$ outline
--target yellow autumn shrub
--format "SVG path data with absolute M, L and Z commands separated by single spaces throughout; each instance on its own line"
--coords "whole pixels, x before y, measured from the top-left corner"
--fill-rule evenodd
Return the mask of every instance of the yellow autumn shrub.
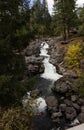
M 77 67 L 78 69 L 80 64 L 80 60 L 82 57 L 82 48 L 80 43 L 78 43 L 74 45 L 70 45 L 68 48 L 65 58 L 65 62 L 67 67 L 72 69 L 73 68 L 77 69 Z

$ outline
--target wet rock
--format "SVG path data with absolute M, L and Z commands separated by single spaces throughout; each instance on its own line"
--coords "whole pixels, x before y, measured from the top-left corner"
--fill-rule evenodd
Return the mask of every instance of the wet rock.
M 43 59 L 42 57 L 28 56 L 30 57 L 25 57 L 25 60 L 26 64 L 38 64 L 42 63 Z
M 64 100 L 66 98 L 62 97 L 61 96 L 60 100 Z
M 72 106 L 72 104 L 71 100 L 65 99 L 64 102 L 67 106 Z
M 27 68 L 27 74 L 37 74 L 45 72 L 44 71 L 44 66 L 42 62 L 43 58 L 41 57 L 29 56 L 31 57 L 25 57 L 25 60 Z
M 80 123 L 84 123 L 84 113 L 81 112 L 78 117 L 78 119 Z
M 56 123 L 60 123 L 60 119 L 58 118 L 51 120 Z
M 62 112 L 64 112 L 66 109 L 67 105 L 65 104 L 60 104 L 60 107 L 59 107 Z
M 65 78 L 63 77 L 61 78 L 55 82 L 54 87 L 52 89 L 53 91 L 61 93 L 65 93 L 71 91 L 71 87 L 72 88 L 70 83 L 67 79 L 65 76 Z
M 73 107 L 66 107 L 65 116 L 66 114 L 66 119 L 71 120 L 72 120 L 77 116 L 76 111 Z
M 32 75 L 43 73 L 44 71 L 44 66 L 42 65 L 35 65 L 29 64 L 27 67 L 27 75 L 31 75 L 34 74 Z
M 78 96 L 76 95 L 72 95 L 71 97 L 71 101 L 74 102 L 78 100 Z
M 74 103 L 71 105 L 78 111 L 80 111 L 80 106 L 78 104 Z
M 52 112 L 51 113 L 54 111 L 57 111 L 58 102 L 56 98 L 54 96 L 50 96 L 46 98 L 46 103 L 48 107 L 48 110 Z
M 70 89 L 70 86 L 69 85 L 65 85 L 67 84 L 65 83 L 60 84 L 62 85 L 56 86 L 55 87 L 56 92 L 65 93 Z
M 41 92 L 40 90 L 36 89 L 37 90 L 32 90 L 30 94 L 31 97 L 35 98 L 39 96 L 40 96 Z
M 79 105 L 84 105 L 84 99 L 80 98 L 79 99 L 77 102 Z
M 84 113 L 84 106 L 81 107 L 81 112 Z
M 77 73 L 73 71 L 69 71 L 69 72 L 64 73 L 64 76 L 67 76 L 74 79 L 77 79 L 78 77 Z
M 57 72 L 63 75 L 64 75 L 65 72 L 66 74 L 66 69 L 59 65 L 57 68 Z
M 54 65 L 56 64 L 56 60 L 52 58 L 52 59 L 49 60 L 50 63 Z M 57 70 L 57 67 L 56 68 Z
M 27 57 L 28 56 L 34 55 L 39 56 L 40 51 L 39 47 L 40 49 L 40 42 L 37 40 L 35 41 L 30 42 L 30 43 L 24 51 L 24 53 Z
M 57 118 L 62 116 L 62 113 L 60 112 L 59 112 L 52 113 L 51 119 L 52 117 L 52 119 Z

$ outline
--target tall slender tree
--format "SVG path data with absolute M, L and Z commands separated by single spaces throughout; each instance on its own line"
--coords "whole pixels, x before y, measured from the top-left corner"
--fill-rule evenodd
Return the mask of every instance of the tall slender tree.
M 43 0 L 42 7 L 42 11 L 43 23 L 46 27 L 49 27 L 51 20 L 50 13 L 49 15 L 48 5 L 46 0 Z
M 48 34 L 49 32 L 49 30 L 51 19 L 48 9 L 47 1 L 45 0 L 44 0 L 41 2 L 40 0 L 36 0 L 33 5 L 32 9 L 31 22 L 35 32 L 35 34 L 39 35 L 39 34 L 43 36 L 44 34 Z
M 73 28 L 74 26 L 75 20 L 74 20 L 76 16 L 75 10 L 75 6 L 76 0 L 54 0 L 55 15 L 57 15 L 59 19 L 58 18 L 59 22 L 59 26 L 61 26 L 63 31 L 63 37 L 65 41 L 67 37 L 67 33 L 69 37 L 69 32 L 72 26 Z

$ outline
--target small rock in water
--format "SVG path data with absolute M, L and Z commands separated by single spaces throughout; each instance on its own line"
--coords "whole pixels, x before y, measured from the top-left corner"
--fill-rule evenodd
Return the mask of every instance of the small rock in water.
M 52 114 L 51 118 L 53 119 L 59 117 L 63 116 L 62 115 L 62 113 L 60 112 L 56 112 Z
M 52 111 L 56 111 L 57 109 L 58 103 L 57 99 L 53 96 L 50 96 L 46 98 L 46 102 L 48 107 L 48 110 Z

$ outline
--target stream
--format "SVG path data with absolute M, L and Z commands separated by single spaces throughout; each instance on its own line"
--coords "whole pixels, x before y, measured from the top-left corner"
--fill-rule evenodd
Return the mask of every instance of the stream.
M 35 84 L 33 89 L 38 89 L 42 92 L 41 97 L 40 97 L 36 99 L 34 99 L 34 100 L 30 105 L 32 109 L 32 110 L 34 113 L 38 112 L 41 114 L 37 115 L 39 114 L 36 115 L 36 113 L 33 117 L 32 120 L 34 124 L 34 130 L 59 130 L 59 126 L 57 127 L 56 128 L 56 124 L 52 122 L 52 121 L 49 114 L 48 113 L 46 109 L 47 109 L 47 105 L 45 101 L 45 98 L 48 96 L 53 95 L 53 93 L 51 89 L 53 86 L 55 81 L 62 77 L 62 75 L 58 75 L 60 74 L 56 73 L 56 69 L 55 66 L 54 66 L 49 62 L 50 58 L 50 55 L 48 54 L 49 44 L 48 46 L 47 42 L 43 42 L 41 43 L 40 52 L 40 56 L 44 58 L 43 62 L 45 69 L 43 74 L 41 74 L 36 83 L 37 84 Z M 25 105 L 28 100 L 29 99 L 31 99 L 30 93 L 32 92 L 27 92 L 27 98 L 26 98 L 27 100 L 23 100 L 23 105 Z M 37 107 L 35 107 L 35 104 L 37 104 Z
M 40 106 L 43 106 L 38 108 L 40 108 L 39 112 L 40 111 L 42 112 L 40 116 L 35 116 L 33 119 L 35 130 L 55 130 L 52 128 L 55 128 L 56 124 L 51 121 L 53 120 L 51 120 L 49 115 L 48 114 L 46 110 L 47 106 L 45 102 L 44 104 L 45 99 L 44 98 L 48 96 L 53 95 L 52 91 L 51 90 L 52 86 L 53 87 L 55 81 L 62 77 L 63 76 L 56 73 L 56 69 L 55 66 L 53 66 L 50 62 L 49 64 L 50 55 L 48 54 L 49 44 L 48 46 L 47 42 L 43 42 L 41 45 L 40 54 L 41 57 L 44 57 L 43 63 L 45 68 L 44 73 L 40 75 L 40 79 L 39 79 L 38 83 L 35 84 L 38 84 L 38 87 L 35 87 L 41 90 L 42 92 L 43 93 L 41 98 L 37 98 L 39 99 Z M 58 130 L 58 128 L 56 129 Z
M 52 100 L 48 97 L 56 97 L 56 98 L 60 104 L 61 102 L 62 104 L 63 100 L 60 100 L 60 94 L 58 93 L 54 93 L 52 90 L 53 87 L 55 82 L 63 76 L 61 75 L 59 75 L 56 71 L 56 67 L 48 61 L 50 61 L 50 56 L 48 52 L 49 50 L 49 46 L 47 42 L 42 42 L 40 48 L 40 52 L 39 56 L 42 57 L 43 61 L 42 60 L 44 67 L 44 73 L 40 74 L 37 79 L 35 83 L 33 89 L 31 86 L 31 91 L 26 94 L 23 98 L 22 102 L 25 109 L 27 112 L 30 108 L 32 110 L 33 114 L 32 119 L 34 130 L 65 130 L 63 129 L 68 128 L 77 124 L 79 124 L 79 122 L 77 118 L 75 118 L 71 121 L 67 120 L 66 119 L 65 113 L 62 114 L 64 115 L 60 117 L 60 121 L 61 122 L 52 120 L 51 114 L 50 114 L 48 110 L 49 106 L 47 108 L 47 103 L 46 105 L 47 100 L 45 99 L 49 98 L 48 101 L 49 101 Z M 76 111 L 73 107 L 69 107 L 68 106 L 65 108 L 73 109 L 76 113 Z M 35 92 L 33 93 L 38 95 L 35 98 L 34 94 L 32 97 L 32 92 Z M 59 114 L 61 111 L 61 109 L 59 109 Z M 74 112 L 70 113 L 73 114 L 74 114 Z M 74 118 L 76 116 L 75 114 Z M 58 105 L 60 105 L 59 103 Z M 64 105 L 66 105 L 65 103 Z M 71 114 L 70 116 L 72 116 Z M 52 101 L 53 103 L 53 100 Z
M 49 64 L 50 55 L 48 54 L 49 44 L 48 46 L 47 42 L 43 42 L 41 45 L 40 54 L 40 56 L 44 58 L 43 63 L 45 68 L 44 73 L 40 75 L 40 78 L 37 84 L 38 84 L 38 87 L 35 87 L 41 90 L 43 94 L 42 97 L 45 97 L 40 99 L 41 102 L 40 107 L 42 103 L 42 107 L 40 108 L 42 113 L 40 116 L 35 116 L 33 119 L 35 127 L 35 130 L 51 130 L 55 127 L 55 123 L 53 123 L 48 114 L 46 110 L 47 106 L 45 102 L 44 104 L 44 98 L 48 96 L 53 95 L 52 91 L 51 90 L 52 86 L 53 87 L 55 81 L 62 77 L 62 76 L 56 73 L 56 69 L 55 66 L 53 66 L 50 62 Z

